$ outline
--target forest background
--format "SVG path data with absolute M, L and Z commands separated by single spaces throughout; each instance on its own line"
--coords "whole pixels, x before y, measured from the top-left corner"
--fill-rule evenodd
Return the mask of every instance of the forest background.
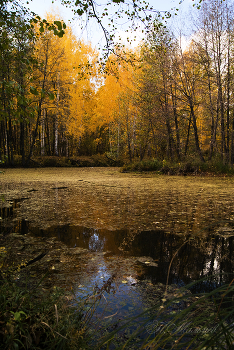
M 13 1 L 2 1 L 0 24 L 1 30 L 0 43 L 0 155 L 2 162 L 9 166 L 19 164 L 27 166 L 38 157 L 65 157 L 69 166 L 76 157 L 84 156 L 103 155 L 117 164 L 120 159 L 124 163 L 153 158 L 163 162 L 170 161 L 179 163 L 191 160 L 196 160 L 201 163 L 218 161 L 231 167 L 234 162 L 234 43 L 233 1 L 212 0 L 203 0 L 199 10 L 195 7 L 187 20 L 193 32 L 185 48 L 182 44 L 182 34 L 178 28 L 167 25 L 157 13 L 147 19 L 144 38 L 134 50 L 117 44 L 112 46 L 107 42 L 107 54 L 104 62 L 99 53 L 89 42 L 78 40 L 69 27 L 57 15 L 50 13 L 44 21 L 36 17 L 29 16 L 22 6 L 15 5 Z M 17 6 L 9 10 L 9 4 Z

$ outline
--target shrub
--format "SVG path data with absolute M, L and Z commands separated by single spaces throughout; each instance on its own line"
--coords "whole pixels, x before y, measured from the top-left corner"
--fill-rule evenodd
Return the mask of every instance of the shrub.
M 163 162 L 160 161 L 156 159 L 151 159 L 153 160 L 146 160 L 130 163 L 127 164 L 123 166 L 121 170 L 122 172 L 135 171 L 160 171 L 163 166 Z

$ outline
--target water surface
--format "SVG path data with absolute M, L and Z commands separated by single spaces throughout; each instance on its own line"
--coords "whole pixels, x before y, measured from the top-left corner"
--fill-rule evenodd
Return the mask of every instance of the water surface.
M 112 322 L 112 314 L 118 319 L 132 312 L 137 312 L 152 304 L 155 297 L 162 297 L 166 282 L 174 286 L 182 286 L 194 280 L 217 273 L 223 274 L 198 285 L 191 292 L 209 290 L 220 284 L 231 280 L 233 271 L 234 225 L 234 182 L 233 178 L 205 177 L 188 177 L 128 174 L 121 174 L 117 168 L 80 168 L 52 169 L 7 169 L 1 180 L 1 192 L 4 199 L 1 205 L 1 232 L 17 232 L 23 235 L 31 235 L 45 239 L 53 237 L 62 242 L 70 249 L 70 256 L 74 256 L 74 249 L 82 248 L 77 256 L 76 261 L 66 265 L 66 273 L 74 275 L 77 297 L 92 292 L 93 288 L 100 288 L 109 280 L 114 288 L 105 297 L 108 307 L 104 303 L 97 311 Z M 61 265 L 69 261 L 68 255 L 55 266 L 59 270 Z

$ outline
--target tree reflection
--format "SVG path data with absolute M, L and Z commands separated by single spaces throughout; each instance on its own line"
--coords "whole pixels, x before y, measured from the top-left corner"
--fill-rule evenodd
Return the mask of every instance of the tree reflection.
M 95 231 L 91 237 L 89 239 L 89 250 L 97 252 L 98 251 L 103 251 L 104 249 L 106 238 L 104 237 L 101 238 L 97 230 L 95 230 Z
M 194 292 L 209 290 L 223 283 L 228 283 L 232 280 L 233 262 L 233 251 L 234 237 L 217 234 L 218 230 L 213 228 L 209 235 L 199 236 L 169 234 L 161 230 L 147 230 L 139 232 L 131 230 L 117 230 L 113 231 L 102 229 L 89 228 L 81 226 L 65 225 L 49 227 L 48 229 L 42 229 L 31 227 L 27 221 L 23 220 L 13 227 L 21 234 L 32 232 L 35 236 L 46 237 L 55 237 L 64 243 L 69 247 L 78 247 L 86 249 L 92 252 L 108 252 L 114 259 L 118 259 L 118 256 L 127 257 L 135 257 L 135 264 L 143 267 L 144 273 L 138 278 L 143 279 L 148 278 L 154 283 L 162 283 L 166 284 L 168 273 L 169 273 L 168 283 L 182 285 L 207 277 L 207 281 L 196 285 Z M 149 257 L 155 264 L 151 266 L 147 266 L 136 257 Z

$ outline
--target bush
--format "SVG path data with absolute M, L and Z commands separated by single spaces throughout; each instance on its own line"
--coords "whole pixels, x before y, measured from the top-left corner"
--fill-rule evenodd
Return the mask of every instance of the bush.
M 123 166 L 121 170 L 122 172 L 135 171 L 160 171 L 163 166 L 163 162 L 160 161 L 156 159 L 151 159 L 153 160 L 146 160 L 130 163 L 127 164 Z
M 233 166 L 225 164 L 219 159 L 215 159 L 211 161 L 202 162 L 196 158 L 194 159 L 190 159 L 186 161 L 175 163 L 168 161 L 164 160 L 162 161 L 154 159 L 150 160 L 146 160 L 125 164 L 120 171 L 125 172 L 137 171 L 142 172 L 151 171 L 155 171 L 162 174 L 171 175 L 186 175 L 209 174 L 223 174 L 234 175 L 234 170 Z

